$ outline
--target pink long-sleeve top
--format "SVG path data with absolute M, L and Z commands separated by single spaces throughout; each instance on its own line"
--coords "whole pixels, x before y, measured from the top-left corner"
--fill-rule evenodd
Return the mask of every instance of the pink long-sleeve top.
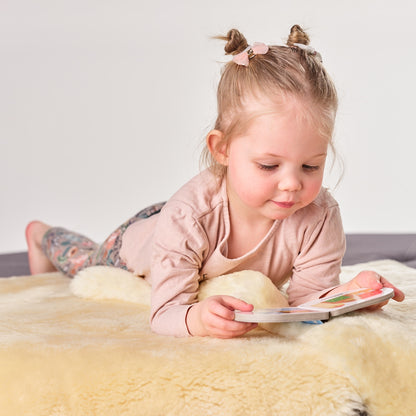
M 260 271 L 271 279 L 279 289 L 290 278 L 288 289 L 289 304 L 296 306 L 316 297 L 339 284 L 339 276 L 342 258 L 345 250 L 345 239 L 338 205 L 326 189 L 322 189 L 314 202 L 285 219 L 275 221 L 267 234 L 255 248 L 238 258 L 227 258 L 227 243 L 230 232 L 230 222 L 225 179 L 219 185 L 217 178 L 207 170 L 196 176 L 171 197 L 160 213 L 131 225 L 124 233 L 120 255 L 132 272 L 145 278 L 151 285 L 151 329 L 160 334 L 179 336 L 189 336 L 185 320 L 187 311 L 197 300 L 199 283 L 203 280 L 238 271 L 247 270 Z

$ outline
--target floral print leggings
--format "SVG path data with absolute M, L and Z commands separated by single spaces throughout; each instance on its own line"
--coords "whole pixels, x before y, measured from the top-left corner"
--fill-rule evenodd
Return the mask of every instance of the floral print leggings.
M 140 220 L 148 218 L 153 215 L 159 213 L 165 203 L 154 204 L 142 210 L 119 227 L 100 245 L 80 234 L 65 229 L 60 227 L 54 227 L 48 230 L 45 234 L 42 241 L 42 249 L 56 269 L 73 278 L 80 270 L 90 266 L 99 265 L 105 265 L 127 269 L 126 265 L 120 257 L 119 252 L 121 248 L 123 234 L 130 225 Z

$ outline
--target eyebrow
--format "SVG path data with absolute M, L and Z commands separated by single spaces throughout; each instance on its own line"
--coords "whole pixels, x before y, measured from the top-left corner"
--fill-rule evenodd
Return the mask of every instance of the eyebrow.
M 271 153 L 266 153 L 264 154 L 258 155 L 258 157 L 271 157 L 282 158 L 283 156 Z M 311 156 L 309 156 L 305 159 L 310 159 L 325 156 L 326 158 L 327 154 L 328 153 L 323 153 L 315 155 Z

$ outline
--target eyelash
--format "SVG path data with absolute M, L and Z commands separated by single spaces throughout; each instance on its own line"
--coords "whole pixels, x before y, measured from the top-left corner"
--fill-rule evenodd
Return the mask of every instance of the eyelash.
M 259 164 L 259 168 L 262 170 L 268 171 L 272 171 L 278 168 L 280 166 L 278 165 L 269 165 Z M 319 166 L 307 165 L 302 165 L 302 169 L 311 172 L 319 170 L 320 167 Z
M 307 165 L 302 165 L 302 168 L 308 171 L 315 171 L 319 170 L 319 166 Z
M 262 170 L 269 171 L 271 171 L 277 168 L 280 165 L 269 165 L 259 164 L 259 168 Z

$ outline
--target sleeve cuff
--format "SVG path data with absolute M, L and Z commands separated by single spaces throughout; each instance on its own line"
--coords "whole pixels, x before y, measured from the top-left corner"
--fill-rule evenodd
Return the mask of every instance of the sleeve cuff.
M 189 331 L 186 324 L 186 317 L 189 310 L 193 305 L 179 305 L 173 306 L 168 309 L 164 311 L 161 311 L 153 316 L 152 315 L 151 322 L 151 328 L 153 332 L 163 335 L 166 335 L 178 337 L 187 337 L 192 336 Z

